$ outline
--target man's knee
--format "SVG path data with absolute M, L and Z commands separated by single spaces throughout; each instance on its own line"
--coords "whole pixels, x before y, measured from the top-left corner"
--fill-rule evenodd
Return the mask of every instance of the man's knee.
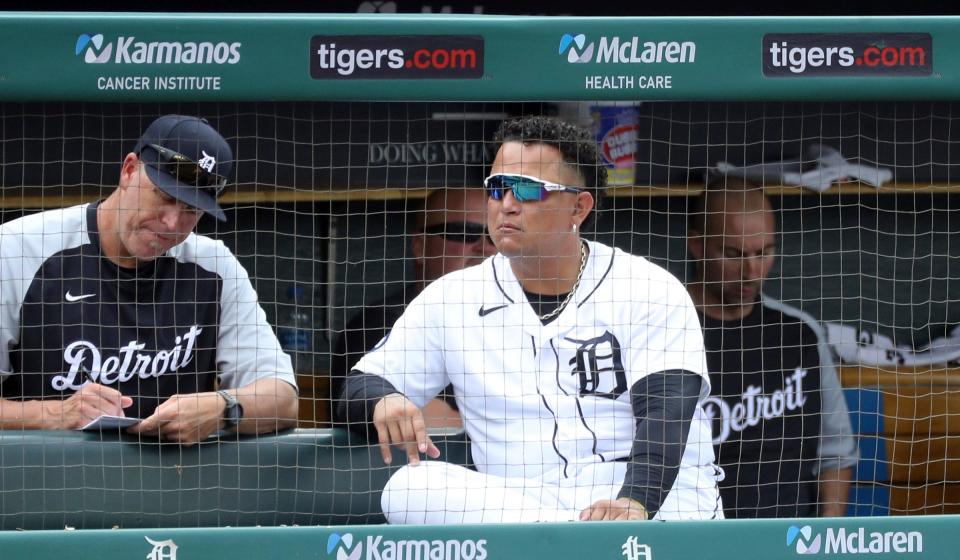
M 389 490 L 395 492 L 405 492 L 413 490 L 426 490 L 428 487 L 429 471 L 435 470 L 431 466 L 430 462 L 424 462 L 417 466 L 406 465 L 397 470 L 388 480 L 384 489 L 385 494 Z
M 427 508 L 427 496 L 429 463 L 423 463 L 415 468 L 408 465 L 402 467 L 391 476 L 384 487 L 381 499 L 381 507 L 389 524 L 400 524 L 423 523 Z

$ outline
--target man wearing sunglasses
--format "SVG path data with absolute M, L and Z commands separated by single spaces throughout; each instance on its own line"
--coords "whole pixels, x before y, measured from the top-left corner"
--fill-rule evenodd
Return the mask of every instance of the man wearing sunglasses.
M 103 201 L 31 215 L 3 224 L 0 233 L 0 299 L 0 427 L 18 429 L 77 429 L 103 416 L 141 419 L 129 432 L 189 444 L 198 442 L 221 428 L 256 434 L 295 424 L 298 392 L 289 357 L 282 352 L 245 270 L 223 243 L 192 232 L 204 213 L 226 220 L 217 200 L 233 168 L 233 154 L 225 139 L 203 119 L 167 114 L 150 124 L 131 153 L 122 162 L 118 187 Z
M 485 258 L 495 253 L 496 249 L 488 235 L 486 223 L 486 193 L 480 188 L 445 188 L 433 191 L 425 199 L 423 209 L 411 220 L 410 247 L 414 267 L 415 281 L 390 292 L 381 300 L 367 304 L 346 324 L 343 334 L 336 340 L 331 358 L 331 396 L 335 402 L 340 399 L 344 380 L 353 365 L 382 339 L 410 302 L 430 283 L 447 273 L 478 264 Z M 461 425 L 452 394 L 446 392 L 438 399 L 431 400 L 425 407 L 423 413 L 427 427 L 457 427 Z M 342 422 L 338 415 L 336 406 L 334 412 L 335 421 Z
M 680 281 L 646 260 L 579 236 L 588 225 L 607 178 L 590 133 L 553 118 L 530 117 L 504 122 L 496 138 L 502 142 L 485 185 L 488 193 L 488 228 L 499 253 L 477 266 L 444 276 L 426 288 L 400 317 L 387 338 L 357 364 L 347 384 L 348 416 L 355 422 L 373 424 L 386 462 L 391 462 L 391 444 L 404 448 L 409 462 L 392 476 L 383 492 L 382 508 L 390 523 L 451 523 L 722 518 L 709 422 L 700 404 L 709 396 L 702 335 L 694 306 Z M 440 453 L 427 436 L 419 407 L 451 382 L 469 438 L 476 471 L 438 461 L 419 462 L 421 453 L 436 459 Z
M 433 192 L 426 200 L 420 228 L 412 237 L 412 251 L 420 290 L 433 281 L 448 273 L 478 264 L 485 258 L 496 253 L 496 249 L 487 231 L 486 218 L 486 197 L 484 191 L 478 188 L 454 189 L 450 188 Z

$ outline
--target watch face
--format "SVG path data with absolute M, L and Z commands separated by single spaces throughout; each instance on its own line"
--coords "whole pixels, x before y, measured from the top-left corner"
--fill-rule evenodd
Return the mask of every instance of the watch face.
M 242 417 L 243 413 L 242 407 L 233 395 L 231 395 L 225 391 L 218 391 L 227 403 L 224 410 L 223 416 L 228 426 L 234 426 L 238 424 Z

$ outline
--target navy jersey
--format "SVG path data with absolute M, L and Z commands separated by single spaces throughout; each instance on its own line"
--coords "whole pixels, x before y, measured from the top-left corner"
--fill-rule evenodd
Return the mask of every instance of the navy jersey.
M 290 359 L 281 350 L 244 269 L 222 243 L 193 233 L 166 255 L 136 268 L 121 268 L 101 254 L 95 203 L 36 214 L 4 224 L 0 230 L 0 248 L 2 252 L 0 296 L 0 395 L 7 399 L 63 398 L 78 390 L 88 378 L 133 398 L 133 406 L 125 410 L 127 416 L 146 418 L 170 395 L 214 390 L 218 378 L 222 387 L 238 387 L 268 376 L 277 376 L 296 386 Z
M 727 474 L 719 487 L 727 517 L 791 517 L 816 515 L 816 473 L 821 426 L 821 395 L 820 358 L 816 333 L 799 318 L 787 315 L 765 303 L 758 302 L 749 315 L 740 320 L 722 321 L 701 315 L 704 322 L 705 345 L 712 390 L 705 409 L 713 424 L 713 438 L 718 462 Z

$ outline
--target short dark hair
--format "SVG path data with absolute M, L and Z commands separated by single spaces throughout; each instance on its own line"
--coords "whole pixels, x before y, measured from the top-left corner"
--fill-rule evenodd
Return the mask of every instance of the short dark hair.
M 601 162 L 596 140 L 591 132 L 584 128 L 557 118 L 537 115 L 515 118 L 502 122 L 493 139 L 501 144 L 507 142 L 520 142 L 526 144 L 542 144 L 554 147 L 561 153 L 564 162 L 572 167 L 583 180 L 585 189 L 592 194 L 594 201 L 594 210 L 586 219 L 581 229 L 592 224 L 595 212 L 600 208 L 607 184 L 607 169 Z
M 762 188 L 759 184 L 740 176 L 721 174 L 709 176 L 704 189 L 691 200 L 688 212 L 688 233 L 695 230 L 701 234 L 706 234 L 709 202 L 709 198 L 730 190 L 750 190 Z

